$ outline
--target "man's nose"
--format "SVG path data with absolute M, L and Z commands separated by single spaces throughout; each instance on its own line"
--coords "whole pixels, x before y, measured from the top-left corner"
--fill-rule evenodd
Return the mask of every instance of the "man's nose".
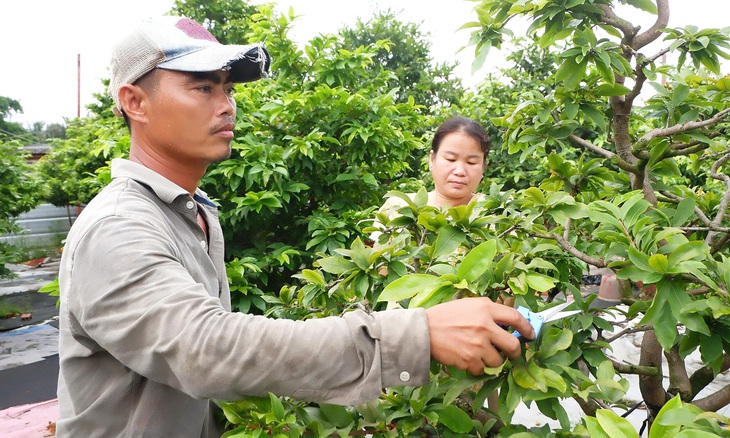
M 236 113 L 236 103 L 234 98 L 224 90 L 221 90 L 218 94 L 218 103 L 220 106 L 220 114 L 227 114 L 231 115 Z

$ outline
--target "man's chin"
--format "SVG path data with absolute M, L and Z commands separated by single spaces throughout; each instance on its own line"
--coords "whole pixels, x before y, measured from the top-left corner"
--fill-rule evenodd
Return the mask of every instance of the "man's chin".
M 215 157 L 211 162 L 211 164 L 214 164 L 219 163 L 228 159 L 231 157 L 231 150 L 230 145 L 225 153 L 221 153 L 218 157 Z

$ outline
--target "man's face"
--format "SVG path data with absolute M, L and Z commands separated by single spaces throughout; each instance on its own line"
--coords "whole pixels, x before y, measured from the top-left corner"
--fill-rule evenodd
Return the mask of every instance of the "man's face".
M 443 137 L 436 154 L 432 152 L 430 157 L 431 171 L 436 191 L 440 199 L 446 201 L 450 206 L 454 206 L 468 203 L 471 199 L 473 193 L 481 180 L 484 169 L 484 154 L 481 149 L 480 144 L 476 139 L 461 131 L 455 131 Z
M 204 166 L 228 158 L 235 125 L 235 102 L 232 96 L 233 83 L 228 81 L 228 74 L 223 72 L 189 73 L 159 69 L 154 72 L 156 76 L 153 83 L 146 88 L 149 108 L 146 112 L 148 120 L 143 129 L 145 140 L 150 148 L 160 155 L 161 159 L 170 160 L 184 166 Z

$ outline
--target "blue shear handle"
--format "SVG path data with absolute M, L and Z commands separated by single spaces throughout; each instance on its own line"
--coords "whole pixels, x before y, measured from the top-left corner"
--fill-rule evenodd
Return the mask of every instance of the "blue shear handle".
M 534 330 L 536 339 L 539 334 L 544 322 L 544 318 L 540 315 L 536 313 L 532 312 L 527 308 L 523 306 L 519 306 L 516 310 L 525 317 L 532 326 Z M 512 334 L 520 339 L 523 336 L 517 331 L 513 331 Z

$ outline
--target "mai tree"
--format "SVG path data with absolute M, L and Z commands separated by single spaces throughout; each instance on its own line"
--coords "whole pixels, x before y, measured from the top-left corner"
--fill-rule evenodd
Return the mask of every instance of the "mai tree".
M 669 0 L 580 0 L 555 2 L 483 0 L 475 8 L 478 20 L 472 23 L 477 67 L 492 47 L 498 47 L 513 34 L 507 27 L 511 20 L 521 17 L 529 22 L 528 34 L 555 53 L 556 63 L 546 90 L 529 89 L 520 96 L 518 104 L 493 120 L 503 131 L 504 146 L 523 161 L 546 156 L 550 177 L 514 195 L 515 214 L 504 220 L 542 245 L 554 245 L 566 255 L 585 264 L 612 269 L 628 287 L 623 300 L 630 306 L 625 318 L 637 318 L 642 335 L 640 352 L 633 363 L 613 363 L 613 368 L 623 374 L 638 374 L 641 393 L 651 422 L 667 402 L 675 396 L 703 410 L 714 411 L 730 404 L 730 387 L 697 397 L 719 374 L 730 367 L 730 308 L 728 294 L 730 279 L 730 222 L 728 212 L 730 197 L 728 118 L 730 111 L 730 78 L 722 76 L 721 61 L 729 58 L 728 29 L 669 28 L 670 4 Z M 634 16 L 639 10 L 655 15 L 654 24 L 644 30 L 621 15 Z M 686 368 L 684 358 L 697 351 L 705 365 L 692 371 Z M 589 399 L 577 398 L 587 415 L 595 415 L 600 405 Z M 617 338 L 603 338 L 598 330 L 595 342 L 609 344 Z M 639 287 L 641 293 L 631 294 L 630 285 Z M 669 370 L 668 379 L 663 378 L 663 365 Z

